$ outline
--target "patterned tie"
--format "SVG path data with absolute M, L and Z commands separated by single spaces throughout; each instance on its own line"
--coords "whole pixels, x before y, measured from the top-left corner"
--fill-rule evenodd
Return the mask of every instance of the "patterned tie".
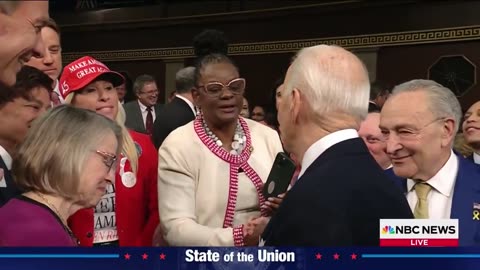
M 418 200 L 414 210 L 414 217 L 418 219 L 427 219 L 429 218 L 427 197 L 432 188 L 429 184 L 424 182 L 425 181 L 420 181 L 416 183 L 414 187 Z
M 147 114 L 146 121 L 145 125 L 146 131 L 148 134 L 152 134 L 153 130 L 153 122 L 152 107 L 150 106 L 145 110 L 147 110 Z

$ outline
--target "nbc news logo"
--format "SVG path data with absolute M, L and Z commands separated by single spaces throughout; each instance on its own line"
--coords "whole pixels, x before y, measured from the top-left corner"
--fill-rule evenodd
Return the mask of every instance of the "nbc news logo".
M 379 234 L 380 246 L 422 246 L 445 247 L 449 247 L 458 246 L 458 219 L 440 219 L 436 220 L 424 219 L 381 219 L 379 228 L 380 232 Z
M 387 226 L 389 225 L 385 226 L 381 229 L 381 234 L 395 234 L 395 230 L 393 226 Z

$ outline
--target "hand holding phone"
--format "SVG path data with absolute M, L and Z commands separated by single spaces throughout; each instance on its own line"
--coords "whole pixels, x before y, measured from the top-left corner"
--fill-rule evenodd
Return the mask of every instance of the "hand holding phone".
M 262 208 L 266 210 L 269 215 L 272 215 L 279 207 L 282 202 L 284 197 L 286 193 L 282 193 L 276 197 L 269 197 L 266 201 L 261 207 Z
M 267 199 L 271 197 L 276 197 L 281 194 L 286 192 L 293 176 L 296 168 L 296 166 L 292 159 L 291 159 L 284 153 L 282 152 L 277 154 L 274 162 L 266 182 L 263 188 L 263 196 Z

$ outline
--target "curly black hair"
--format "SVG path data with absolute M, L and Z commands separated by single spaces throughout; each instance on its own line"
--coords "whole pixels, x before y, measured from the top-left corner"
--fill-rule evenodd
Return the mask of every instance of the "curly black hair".
M 219 54 L 228 55 L 228 41 L 224 33 L 218 30 L 214 29 L 206 29 L 200 33 L 195 36 L 193 40 L 194 53 L 197 58 L 201 58 L 207 55 L 212 54 Z

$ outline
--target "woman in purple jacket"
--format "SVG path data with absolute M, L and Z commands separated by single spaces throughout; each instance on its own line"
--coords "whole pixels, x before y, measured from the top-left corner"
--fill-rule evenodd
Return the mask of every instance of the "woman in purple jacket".
M 114 180 L 116 158 L 121 148 L 122 135 L 121 129 L 117 124 L 105 117 L 90 111 L 66 106 L 60 106 L 47 113 L 35 122 L 13 160 L 12 173 L 18 186 L 24 193 L 20 196 L 9 201 L 0 209 L 0 246 L 76 246 L 77 242 L 66 222 L 68 218 L 79 209 L 95 206 L 105 192 L 108 182 Z

